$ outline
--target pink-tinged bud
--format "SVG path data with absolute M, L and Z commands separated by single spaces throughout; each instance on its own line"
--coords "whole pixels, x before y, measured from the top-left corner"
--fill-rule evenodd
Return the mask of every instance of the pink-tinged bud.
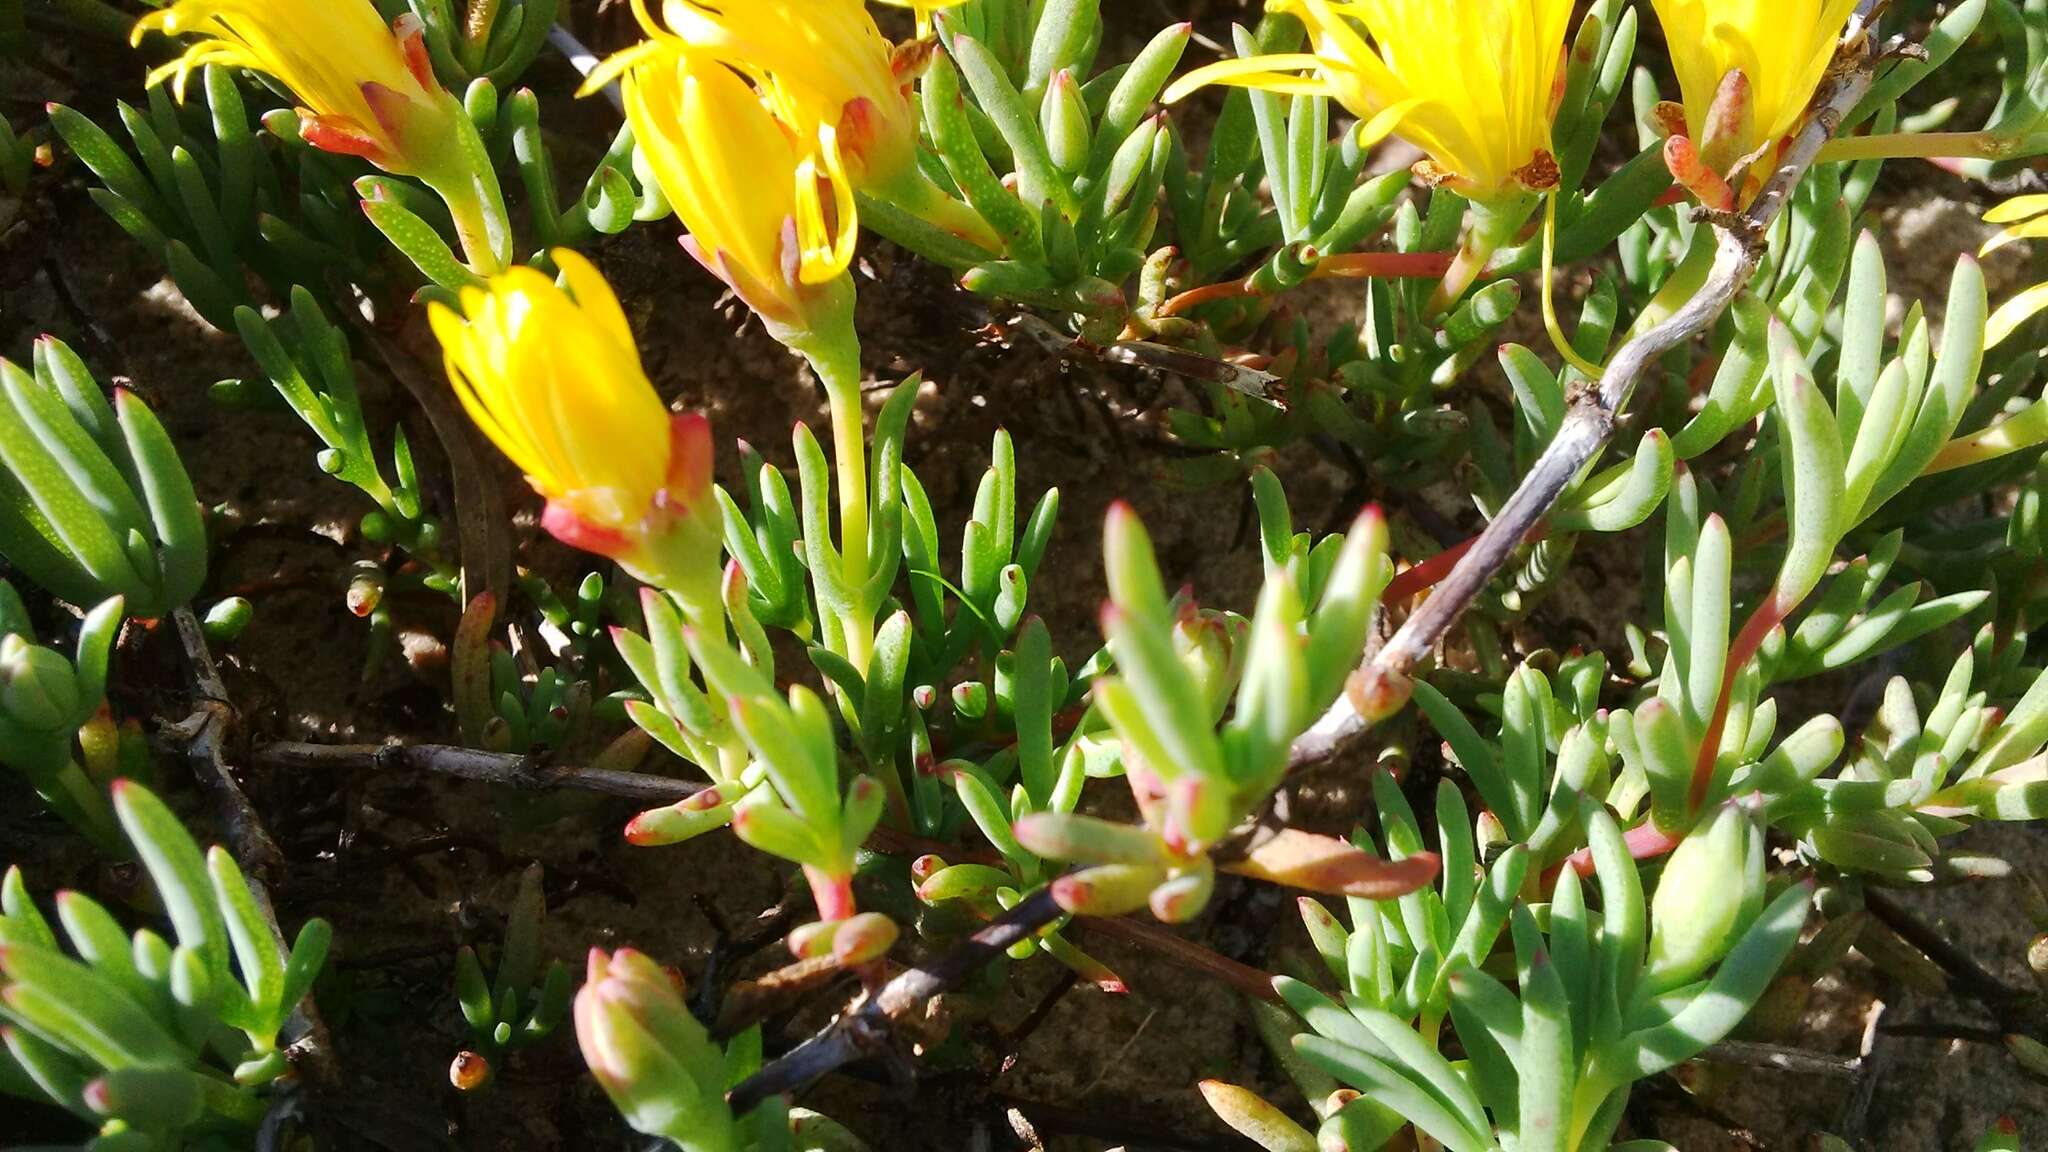
M 1347 695 L 1354 708 L 1367 723 L 1376 723 L 1391 716 L 1407 704 L 1413 693 L 1412 681 L 1404 673 L 1372 663 L 1351 676 L 1346 688 Z
M 688 1010 L 675 983 L 661 966 L 642 954 L 624 948 L 610 955 L 594 948 L 589 957 L 587 982 L 575 999 L 574 1016 L 579 1045 L 592 1072 L 627 1122 L 640 1133 L 674 1139 L 691 1152 L 734 1152 L 739 1146 L 733 1118 L 723 1099 L 726 1077 L 723 1054 Z
M 892 919 L 879 913 L 864 913 L 853 917 L 838 926 L 831 938 L 831 954 L 844 967 L 856 967 L 879 960 L 886 955 L 899 939 L 900 931 Z
M 1723 177 L 1709 167 L 1690 138 L 1685 136 L 1671 136 L 1665 142 L 1663 153 L 1666 165 L 1676 182 L 1694 195 L 1702 206 L 1719 211 L 1732 211 L 1736 204 L 1735 194 Z
M 833 920 L 814 922 L 800 926 L 791 932 L 785 942 L 793 957 L 800 959 L 814 959 L 832 954 L 835 934 L 842 921 Z
M 1015 883 L 1014 877 L 1001 869 L 979 864 L 964 864 L 942 868 L 919 881 L 917 891 L 919 899 L 930 905 L 948 900 L 965 899 L 979 904 L 989 900 L 995 893 Z
M 1195 866 L 1175 876 L 1153 889 L 1148 898 L 1148 904 L 1154 916 L 1163 923 L 1178 924 L 1191 920 L 1205 908 L 1214 890 L 1214 869 L 1207 857 L 1199 857 Z
M 932 876 L 947 867 L 946 860 L 934 854 L 925 854 L 914 859 L 910 865 L 909 872 L 913 883 L 921 885 Z
M 672 845 L 692 838 L 705 832 L 728 825 L 733 820 L 733 808 L 719 788 L 712 786 L 672 805 L 643 812 L 631 819 L 624 829 L 624 838 L 631 844 L 644 847 Z
M 1059 877 L 1050 884 L 1051 895 L 1058 905 L 1070 914 L 1091 916 L 1120 916 L 1145 907 L 1152 890 L 1167 879 L 1166 869 L 1155 866 L 1113 864 L 1088 868 Z

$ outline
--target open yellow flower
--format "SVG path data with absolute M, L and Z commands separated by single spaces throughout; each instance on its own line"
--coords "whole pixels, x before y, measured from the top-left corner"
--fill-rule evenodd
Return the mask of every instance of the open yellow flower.
M 844 177 L 822 174 L 788 125 L 774 115 L 747 81 L 726 66 L 669 41 L 655 41 L 657 51 L 643 52 L 622 80 L 626 113 L 645 161 L 688 232 L 684 247 L 772 324 L 804 330 L 822 302 L 839 294 L 853 242 L 852 233 L 830 226 L 853 219 L 852 189 Z M 820 184 L 830 190 L 831 205 L 821 203 Z
M 147 80 L 151 86 L 169 79 L 182 100 L 193 70 L 213 64 L 252 69 L 274 78 L 300 101 L 301 132 L 308 142 L 325 151 L 361 157 L 384 171 L 424 181 L 446 202 L 472 268 L 480 274 L 493 274 L 511 261 L 512 238 L 497 178 L 476 130 L 459 101 L 435 80 L 420 20 L 409 13 L 387 26 L 370 0 L 320 0 L 316 3 L 289 3 L 282 0 L 177 0 L 137 21 L 134 40 L 152 31 L 202 36 L 177 59 L 152 71 Z
M 1836 50 L 1842 30 L 1858 0 L 1653 0 L 1681 87 L 1685 133 L 1708 168 L 1720 176 L 1773 147 L 1797 130 Z M 1752 173 L 1768 168 L 1751 162 Z
M 1221 61 L 1184 76 L 1167 89 L 1166 100 L 1176 101 L 1204 84 L 1220 83 L 1332 97 L 1362 121 L 1365 144 L 1394 133 L 1421 148 L 1431 159 L 1421 174 L 1477 201 L 1508 199 L 1553 188 L 1558 177 L 1550 137 L 1571 0 L 1271 0 L 1270 9 L 1296 14 L 1308 28 L 1314 51 Z
M 328 0 L 315 4 L 287 4 L 269 0 L 181 0 L 140 18 L 133 32 L 137 43 L 148 31 L 202 36 L 177 59 L 154 70 L 147 80 L 152 85 L 171 79 L 181 100 L 193 70 L 214 63 L 264 72 L 288 88 L 302 104 L 305 138 L 324 150 L 360 156 L 390 172 L 417 176 L 435 160 L 430 151 L 442 146 L 461 106 L 435 81 L 418 19 L 409 15 L 388 27 L 369 0 Z
M 710 500 L 711 452 L 708 424 L 699 413 L 670 414 L 647 378 L 619 301 L 596 269 L 572 250 L 553 253 L 568 288 L 531 267 L 516 267 L 461 295 L 461 313 L 436 304 L 429 318 L 443 349 L 448 375 L 463 406 L 480 429 L 517 465 L 547 502 L 542 526 L 566 544 L 612 558 L 645 582 L 675 592 L 686 602 L 716 603 L 718 513 Z

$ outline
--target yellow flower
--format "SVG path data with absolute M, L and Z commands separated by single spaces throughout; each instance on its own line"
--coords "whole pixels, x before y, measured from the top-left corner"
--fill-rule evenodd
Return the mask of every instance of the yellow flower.
M 1985 222 L 2005 226 L 1997 236 L 1983 246 L 1982 253 L 1988 253 L 2018 241 L 2048 239 L 2048 193 L 2015 197 L 1985 213 Z M 1986 347 L 1993 347 L 2001 343 L 2025 323 L 2048 308 L 2048 281 L 2026 289 L 1997 309 L 1987 323 Z
M 1792 134 L 1798 128 L 1836 50 L 1840 34 L 1858 0 L 1653 0 L 1681 87 L 1686 133 L 1716 169 L 1733 165 Z M 1724 95 L 1724 84 L 1735 87 Z
M 711 456 L 708 425 L 698 413 L 672 416 L 646 377 L 623 311 L 605 280 L 584 258 L 566 249 L 553 253 L 568 289 L 531 267 L 516 267 L 461 295 L 461 313 L 437 304 L 429 316 L 443 349 L 447 372 L 462 405 L 481 430 L 514 462 L 548 503 L 542 524 L 565 543 L 615 559 L 648 583 L 679 592 L 700 591 L 708 578 L 715 598 L 717 515 L 709 500 Z
M 389 172 L 415 176 L 441 162 L 461 107 L 435 80 L 418 18 L 408 15 L 388 27 L 369 0 L 323 0 L 317 3 L 285 3 L 278 0 L 180 0 L 139 19 L 133 33 L 137 43 L 148 32 L 201 35 L 179 58 L 154 70 L 147 79 L 151 86 L 171 78 L 181 100 L 193 70 L 213 63 L 264 72 L 289 89 L 302 104 L 303 131 L 308 141 L 325 150 L 360 156 Z
M 642 53 L 622 82 L 626 112 L 642 154 L 688 233 L 685 248 L 770 322 L 802 329 L 821 293 L 842 282 L 855 236 L 846 226 L 855 213 L 850 185 L 841 175 L 824 178 L 787 125 L 773 114 L 746 80 L 724 65 L 660 40 L 659 51 Z M 827 185 L 834 200 L 828 211 L 818 188 Z
M 880 2 L 897 7 L 908 7 L 914 10 L 917 23 L 917 32 L 920 37 L 929 36 L 933 31 L 932 13 L 937 10 L 954 7 L 965 0 L 880 0 Z
M 1208 83 L 1227 83 L 1285 93 L 1329 95 L 1364 122 L 1361 136 L 1368 145 L 1392 132 L 1427 152 L 1431 162 L 1422 174 L 1478 201 L 1502 200 L 1552 188 L 1558 178 L 1550 134 L 1571 1 L 1559 0 L 1272 0 L 1271 10 L 1296 14 L 1308 28 L 1314 51 L 1221 61 L 1180 78 L 1165 94 L 1169 103 Z
M 624 72 L 636 77 L 644 92 L 644 110 L 667 118 L 662 134 L 675 135 L 684 99 L 732 115 L 744 88 L 767 113 L 745 116 L 745 126 L 700 118 L 692 123 L 713 126 L 726 140 L 728 153 L 744 153 L 759 145 L 767 153 L 758 162 L 723 166 L 748 199 L 761 194 L 765 180 L 787 178 L 791 194 L 767 193 L 771 202 L 794 201 L 804 283 L 821 284 L 833 279 L 851 263 L 858 223 L 853 188 L 885 186 L 915 172 L 916 122 L 890 46 L 860 0 L 752 0 L 715 6 L 695 0 L 666 0 L 658 21 L 644 0 L 633 0 L 633 9 L 650 39 L 609 59 L 588 79 L 587 92 Z M 771 121 L 779 123 L 781 144 L 754 138 Z M 746 85 L 713 76 L 716 63 L 745 78 Z M 829 212 L 820 184 L 827 185 L 834 201 Z M 797 157 L 794 164 L 781 163 L 785 150 Z M 687 133 L 692 148 L 702 143 L 694 133 Z

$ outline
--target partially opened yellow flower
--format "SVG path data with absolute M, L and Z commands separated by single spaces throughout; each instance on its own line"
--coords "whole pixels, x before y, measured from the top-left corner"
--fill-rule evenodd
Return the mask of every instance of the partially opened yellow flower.
M 750 84 L 727 66 L 668 41 L 655 41 L 656 51 L 642 52 L 622 81 L 626 113 L 646 163 L 688 232 L 684 247 L 770 323 L 793 329 L 809 328 L 818 308 L 843 294 L 844 268 L 851 255 L 852 234 L 834 226 L 853 217 L 852 189 L 845 179 L 821 172 L 788 125 L 773 114 Z M 822 203 L 820 184 L 828 190 L 831 203 Z
M 132 35 L 137 42 L 149 32 L 201 36 L 177 59 L 150 72 L 149 85 L 170 79 L 182 100 L 193 70 L 216 63 L 265 73 L 288 89 L 300 103 L 301 132 L 309 143 L 326 151 L 361 157 L 384 171 L 423 180 L 447 202 L 474 270 L 487 275 L 509 263 L 511 239 L 494 170 L 461 103 L 435 80 L 420 19 L 409 14 L 387 26 L 370 0 L 320 0 L 316 3 L 289 3 L 282 0 L 179 0 L 139 19 Z
M 1680 84 L 1686 136 L 1696 145 L 1706 165 L 1720 175 L 1748 160 L 1751 173 L 1767 170 L 1768 165 L 1753 162 L 1797 130 L 1835 52 L 1840 35 L 1858 0 L 1653 0 Z
M 459 103 L 435 81 L 418 18 L 409 15 L 388 27 L 369 0 L 328 0 L 315 4 L 291 4 L 268 0 L 181 0 L 142 17 L 133 29 L 136 43 L 148 32 L 202 35 L 177 59 L 152 71 L 149 85 L 171 79 L 181 100 L 193 71 L 210 63 L 262 71 L 288 88 L 302 104 L 306 138 L 321 149 L 364 157 L 389 172 L 413 175 L 432 165 L 433 157 L 422 152 L 443 145 L 450 119 L 463 115 Z
M 1431 157 L 1423 174 L 1476 201 L 1500 200 L 1551 189 L 1558 181 L 1550 134 L 1571 4 L 1569 0 L 1271 0 L 1271 10 L 1296 14 L 1308 28 L 1314 51 L 1221 61 L 1184 76 L 1167 89 L 1166 100 L 1176 101 L 1202 85 L 1218 83 L 1332 97 L 1363 122 L 1362 136 L 1368 145 L 1392 132 L 1416 145 Z
M 710 428 L 700 413 L 670 414 L 647 379 L 619 301 L 596 269 L 572 250 L 553 253 L 567 289 L 533 267 L 516 267 L 461 295 L 461 313 L 437 304 L 429 313 L 455 392 L 475 424 L 516 464 L 547 502 L 542 526 L 571 546 L 612 558 L 646 583 L 671 590 L 687 605 L 715 605 L 718 568 L 718 511 L 709 498 L 711 470 Z
M 771 202 L 794 201 L 803 280 L 813 285 L 828 282 L 851 263 L 858 223 L 853 187 L 885 185 L 915 171 L 916 122 L 889 44 L 860 0 L 729 0 L 719 5 L 692 0 L 665 0 L 659 21 L 648 9 L 649 0 L 633 0 L 633 9 L 650 39 L 611 58 L 589 77 L 586 92 L 624 72 L 637 77 L 648 104 L 664 114 L 672 111 L 686 85 L 663 86 L 652 77 L 662 73 L 706 77 L 718 63 L 748 82 L 720 80 L 697 103 L 712 99 L 722 113 L 736 107 L 738 90 L 752 87 L 748 97 L 768 110 L 738 126 L 700 119 L 730 140 L 767 150 L 759 164 L 732 164 L 727 170 L 751 198 L 768 179 L 787 179 L 791 194 L 769 193 Z M 769 121 L 779 122 L 781 144 L 752 137 Z M 798 163 L 781 164 L 785 144 Z M 673 136 L 679 122 L 671 117 L 667 131 Z
M 1983 246 L 1982 253 L 1988 253 L 2015 242 L 2048 239 L 2048 194 L 2032 194 L 2011 199 L 1985 213 L 1985 222 L 2005 226 L 2001 232 Z M 2048 281 L 2026 289 L 1999 307 L 1987 322 L 1986 347 L 1997 346 L 2033 317 L 2048 309 Z

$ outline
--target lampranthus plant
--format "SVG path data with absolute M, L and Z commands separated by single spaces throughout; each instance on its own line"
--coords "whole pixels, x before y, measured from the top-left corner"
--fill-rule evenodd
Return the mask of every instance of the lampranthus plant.
M 203 855 L 173 812 L 145 788 L 125 780 L 113 783 L 113 805 L 131 849 L 144 868 L 173 931 L 171 940 L 146 926 L 128 936 L 110 910 L 79 891 L 57 894 L 58 926 L 53 926 L 29 896 L 20 869 L 10 868 L 0 886 L 0 1036 L 6 1046 L 0 1066 L 14 1075 L 2 1081 L 74 1113 L 97 1129 L 96 1146 L 173 1149 L 253 1139 L 289 1066 L 278 1042 L 326 961 L 332 931 L 324 920 L 308 920 L 286 949 L 232 856 L 217 845 Z
M 2002 1080 L 2048 1069 L 2048 1015 L 1998 951 L 2048 928 L 2029 837 L 2048 807 L 2048 460 L 2035 178 L 2048 144 L 2048 1 L 1705 3 L 1688 0 L 1273 0 L 1246 22 L 1088 0 L 634 0 L 609 23 L 552 0 L 174 0 L 134 20 L 95 0 L 0 14 L 0 56 L 52 81 L 47 126 L 0 126 L 0 227 L 43 247 L 20 293 L 102 368 L 136 374 L 111 396 L 55 337 L 0 382 L 0 778 L 60 821 L 12 820 L 22 857 L 77 878 L 47 923 L 13 870 L 0 890 L 0 1090 L 57 1105 L 30 1138 L 113 1149 L 388 1143 L 392 1044 L 457 1058 L 449 1079 L 491 1098 L 459 1119 L 484 1144 L 558 1074 L 545 1045 L 563 1017 L 622 1126 L 693 1152 L 976 1146 L 997 1100 L 1027 1144 L 1087 1135 L 1100 1099 L 1025 1101 L 983 1072 L 1093 1047 L 1106 993 L 1157 998 L 1162 961 L 1243 993 L 1283 1090 L 1201 1083 L 1216 1118 L 1269 1151 L 1646 1152 L 1676 1132 L 1654 1080 L 1680 1071 L 1709 1114 L 1755 1112 L 1714 1061 L 1845 1072 L 1806 997 L 1891 999 L 1895 983 L 1999 1026 L 1952 1098 L 1899 1091 L 1901 1048 L 1856 1063 L 1857 1100 L 1954 1116 L 1996 1149 L 2044 1119 Z M 195 412 L 190 367 L 109 307 L 97 253 L 68 234 L 79 190 L 168 277 L 147 314 L 202 322 L 244 351 Z M 817 1079 L 866 1056 L 912 1087 L 942 1071 L 961 1108 L 859 1109 L 846 1126 L 790 1102 Z M 202 856 L 172 809 L 135 782 L 184 764 L 233 850 Z M 336 507 L 277 481 L 266 410 L 301 424 Z M 1774 1110 L 1785 1146 L 1878 1131 L 1863 1108 Z M 772 386 L 734 323 L 758 326 L 811 370 L 824 403 Z M 1110 1067 L 1232 1066 L 1241 1052 L 1172 1052 L 1137 1026 Z M 2005 884 L 2015 900 L 1950 899 L 1932 924 L 1898 890 Z M 367 630 L 340 636 L 280 597 L 333 594 Z M 316 910 L 364 941 L 311 1002 L 328 935 Z M 137 48 L 111 92 L 87 83 L 99 44 Z M 490 890 L 514 892 L 502 922 L 443 924 Z M 1981 235 L 1909 228 L 1938 199 Z M 1080 380 L 1102 415 L 1047 399 Z

